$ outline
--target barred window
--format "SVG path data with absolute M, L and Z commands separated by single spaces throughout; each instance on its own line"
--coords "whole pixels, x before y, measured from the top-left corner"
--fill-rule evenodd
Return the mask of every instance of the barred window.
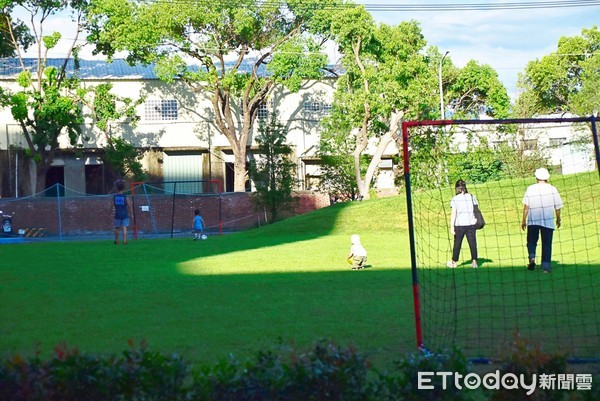
M 268 118 L 268 108 L 266 103 L 261 103 L 258 108 L 257 113 L 257 118 L 263 120 Z
M 178 104 L 177 100 L 173 99 L 169 99 L 167 100 L 149 100 L 145 102 L 145 120 L 178 120 Z
M 305 112 L 314 113 L 323 113 L 327 114 L 331 112 L 331 108 L 332 108 L 331 104 L 314 101 L 307 101 L 303 103 L 303 108 Z

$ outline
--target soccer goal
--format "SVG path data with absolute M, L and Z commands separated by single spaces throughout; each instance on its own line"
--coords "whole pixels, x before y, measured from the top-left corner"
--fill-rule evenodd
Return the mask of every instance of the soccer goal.
M 539 344 L 547 351 L 564 352 L 571 358 L 600 358 L 600 314 L 596 311 L 600 301 L 600 180 L 598 168 L 600 161 L 596 117 L 578 118 L 573 117 L 499 120 L 463 120 L 409 121 L 403 123 L 403 152 L 417 344 L 419 348 L 435 351 L 455 346 L 460 347 L 468 357 L 492 359 L 499 356 L 516 335 Z M 565 204 L 561 212 L 562 226 L 554 231 L 551 274 L 543 274 L 539 267 L 534 272 L 527 269 L 526 235 L 521 226 L 524 193 L 528 186 L 535 183 L 534 170 L 545 166 L 550 172 L 550 183 L 558 189 Z M 453 237 L 450 233 L 450 200 L 455 194 L 454 184 L 459 179 L 466 181 L 468 191 L 476 196 L 486 221 L 485 227 L 477 232 L 479 268 L 473 268 L 466 239 L 463 244 L 457 269 L 445 267 L 452 255 Z M 536 257 L 541 255 L 539 243 Z
M 136 182 L 132 182 L 130 187 L 133 211 L 133 222 L 134 238 L 141 236 L 157 237 L 164 236 L 176 237 L 191 234 L 194 211 L 198 209 L 205 223 L 205 233 L 222 234 L 223 225 L 222 220 L 222 180 L 199 180 L 194 181 Z

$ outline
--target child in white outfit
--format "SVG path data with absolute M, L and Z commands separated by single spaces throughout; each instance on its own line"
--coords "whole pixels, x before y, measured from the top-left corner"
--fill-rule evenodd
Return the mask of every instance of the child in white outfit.
M 348 260 L 351 260 L 352 264 L 352 270 L 364 269 L 367 261 L 367 251 L 362 245 L 360 241 L 360 237 L 355 234 L 351 236 L 351 244 L 350 253 L 348 256 Z

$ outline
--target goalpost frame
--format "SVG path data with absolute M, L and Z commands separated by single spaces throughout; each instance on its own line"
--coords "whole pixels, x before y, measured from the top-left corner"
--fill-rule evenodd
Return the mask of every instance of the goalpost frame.
M 402 122 L 402 135 L 403 141 L 402 145 L 404 164 L 404 176 L 406 188 L 407 215 L 408 219 L 409 239 L 409 247 L 411 254 L 411 269 L 415 322 L 416 338 L 417 348 L 421 349 L 425 349 L 423 336 L 417 265 L 416 245 L 414 227 L 414 218 L 412 206 L 412 200 L 410 172 L 409 129 L 413 127 L 428 126 L 477 125 L 524 124 L 533 123 L 590 123 L 592 134 L 597 168 L 600 176 L 600 151 L 598 135 L 596 127 L 597 117 L 593 115 L 589 117 L 555 118 L 527 118 L 505 119 L 473 120 L 425 120 L 421 121 L 415 120 Z
M 210 179 L 208 180 L 184 181 L 167 181 L 161 183 L 189 183 L 206 182 L 212 184 L 217 184 L 219 200 L 219 235 L 222 235 L 223 226 L 222 217 L 222 203 L 223 183 L 221 180 Z M 149 182 L 136 181 L 130 183 L 131 191 L 133 214 L 133 223 L 134 239 L 138 239 L 138 229 L 136 221 L 135 196 L 135 187 L 143 185 Z M 172 222 L 171 233 L 171 238 L 173 231 L 173 220 Z M 176 195 L 175 190 L 172 196 Z M 173 203 L 173 209 L 175 206 L 174 201 Z M 174 216 L 174 209 L 173 214 Z

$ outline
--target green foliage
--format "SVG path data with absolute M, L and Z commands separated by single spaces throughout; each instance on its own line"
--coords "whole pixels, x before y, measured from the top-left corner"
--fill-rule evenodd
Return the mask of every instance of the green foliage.
M 144 342 L 137 346 L 130 342 L 130 349 L 123 352 L 122 356 L 99 356 L 81 353 L 75 348 L 69 348 L 65 345 L 56 346 L 53 357 L 45 361 L 38 355 L 28 359 L 17 356 L 4 360 L 0 366 L 0 398 L 4 400 L 43 400 L 47 401 L 80 400 L 98 401 L 123 399 L 132 400 L 183 400 L 185 393 L 185 381 L 188 376 L 189 368 L 182 358 L 176 355 L 165 356 L 157 352 L 150 352 Z
M 136 100 L 126 97 L 121 97 L 112 93 L 113 83 L 102 83 L 83 92 L 85 101 L 91 112 L 91 116 L 94 123 L 102 132 L 106 139 L 104 159 L 115 170 L 121 178 L 130 173 L 136 181 L 143 181 L 145 176 L 140 160 L 143 152 L 123 138 L 115 137 L 112 132 L 111 124 L 118 123 L 126 119 L 130 127 L 135 127 L 140 117 L 136 113 L 136 107 L 143 102 L 143 97 Z
M 45 176 L 59 147 L 58 139 L 60 135 L 66 135 L 70 145 L 76 148 L 81 145 L 81 125 L 84 121 L 78 94 L 81 83 L 76 77 L 66 77 L 66 61 L 60 68 L 48 67 L 46 58 L 49 50 L 55 47 L 61 38 L 60 33 L 56 32 L 41 36 L 38 41 L 30 35 L 30 31 L 42 34 L 47 26 L 47 17 L 56 13 L 69 12 L 73 13 L 73 20 L 78 34 L 83 28 L 80 18 L 87 5 L 87 0 L 63 1 L 36 1 L 22 0 L 3 3 L 0 29 L 3 33 L 1 39 L 9 39 L 10 46 L 22 61 L 22 52 L 35 43 L 39 57 L 35 66 L 30 70 L 20 72 L 16 80 L 22 89 L 15 93 L 6 93 L 4 105 L 10 108 L 14 119 L 19 123 L 27 145 L 26 154 L 35 161 L 36 169 L 36 190 L 41 191 L 45 185 Z M 72 43 L 65 58 L 75 57 L 75 66 L 78 66 L 76 38 Z M 18 19 L 18 8 L 29 18 L 28 25 Z M 7 35 L 3 28 L 12 28 L 15 36 Z
M 398 361 L 393 375 L 385 379 L 387 386 L 384 388 L 386 392 L 384 399 L 414 401 L 466 401 L 479 399 L 481 391 L 458 389 L 451 380 L 444 389 L 442 376 L 432 376 L 430 385 L 435 387 L 431 389 L 418 389 L 418 372 L 453 372 L 464 375 L 472 370 L 466 358 L 458 348 L 432 353 L 419 351 L 411 354 L 407 357 Z
M 507 118 L 510 106 L 510 99 L 504 86 L 500 81 L 497 73 L 493 68 L 488 65 L 481 65 L 472 59 L 462 68 L 452 73 L 445 98 L 449 99 L 449 104 L 453 112 L 453 118 L 479 118 L 479 114 L 485 114 L 497 118 Z
M 13 57 L 16 55 L 18 47 L 27 50 L 34 42 L 34 38 L 31 34 L 29 29 L 26 24 L 19 20 L 12 20 L 10 13 L 15 2 L 10 1 L 6 1 L 5 4 L 0 4 L 0 57 Z M 11 31 L 16 40 L 16 43 L 12 40 Z
M 500 362 L 501 366 L 499 370 L 501 375 L 507 374 L 524 375 L 529 381 L 535 376 L 539 378 L 540 374 L 553 375 L 564 374 L 568 373 L 568 368 L 566 355 L 559 353 L 551 353 L 544 351 L 539 343 L 535 343 L 519 336 L 518 332 L 515 332 L 514 340 L 510 343 L 502 353 L 502 357 Z M 565 399 L 567 391 L 559 389 L 555 387 L 551 389 L 538 389 L 530 396 L 526 395 L 526 390 L 522 389 L 505 389 L 501 388 L 492 392 L 490 399 L 492 401 L 514 401 L 526 399 L 549 401 L 557 401 Z
M 321 137 L 318 154 L 321 162 L 320 167 L 320 176 L 319 189 L 324 192 L 329 193 L 331 197 L 337 200 L 358 200 L 359 194 L 354 166 L 354 159 L 352 152 L 354 138 L 350 136 L 345 137 L 341 135 L 331 135 L 332 129 L 324 132 Z M 362 155 L 360 169 L 362 175 L 366 172 L 370 159 L 369 155 Z
M 136 181 L 144 181 L 145 175 L 140 160 L 142 156 L 140 151 L 132 144 L 124 139 L 115 137 L 111 137 L 111 143 L 104 147 L 104 158 L 109 165 L 116 170 L 120 177 L 124 177 L 131 174 Z
M 61 34 L 58 32 L 53 32 L 52 35 L 46 36 L 43 37 L 42 40 L 46 49 L 51 50 L 49 49 L 53 49 L 61 38 Z
M 325 29 L 329 17 L 326 12 L 338 0 L 331 0 L 308 4 L 296 1 L 287 2 L 285 7 L 274 7 L 272 3 L 253 0 L 236 0 L 217 4 L 196 2 L 174 5 L 167 2 L 142 2 L 131 0 L 106 0 L 92 3 L 88 14 L 90 34 L 87 39 L 96 46 L 96 52 L 112 57 L 117 51 L 126 51 L 129 63 L 156 63 L 158 76 L 168 82 L 180 77 L 195 90 L 203 90 L 211 95 L 216 125 L 229 142 L 234 153 L 234 186 L 236 191 L 244 191 L 245 175 L 246 147 L 259 105 L 267 99 L 276 84 L 281 84 L 293 91 L 297 91 L 306 79 L 320 77 L 327 61 L 326 55 L 318 54 L 320 48 L 308 33 L 308 29 Z M 191 58 L 201 66 L 192 68 L 182 60 Z M 225 62 L 233 53 L 238 57 L 232 65 Z M 317 17 L 320 23 L 312 25 L 308 23 L 312 17 Z M 253 66 L 247 70 L 248 62 Z M 240 110 L 243 115 L 236 117 Z
M 250 174 L 256 189 L 253 199 L 257 208 L 266 208 L 270 213 L 273 222 L 278 219 L 279 211 L 290 206 L 293 200 L 292 193 L 295 182 L 295 165 L 290 158 L 292 150 L 285 142 L 287 138 L 287 133 L 282 125 L 277 121 L 277 114 L 273 112 L 268 123 L 261 119 L 259 127 L 259 134 L 257 138 L 259 158 L 252 161 L 250 168 Z
M 566 37 L 561 37 L 557 46 L 557 50 L 537 60 L 529 62 L 524 73 L 519 77 L 519 85 L 523 90 L 518 103 L 519 107 L 517 111 L 520 115 L 529 115 L 559 112 L 576 112 L 581 115 L 588 115 L 597 109 L 598 94 L 596 89 L 600 74 L 598 67 L 598 50 L 600 50 L 600 32 L 596 25 L 589 29 L 583 29 L 580 36 Z

